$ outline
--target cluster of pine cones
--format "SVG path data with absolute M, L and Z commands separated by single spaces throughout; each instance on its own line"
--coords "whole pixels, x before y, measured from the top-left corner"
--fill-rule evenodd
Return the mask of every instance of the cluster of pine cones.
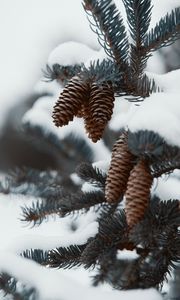
M 125 194 L 126 202 L 125 208 L 128 226 L 133 227 L 137 222 L 141 220 L 148 205 L 150 194 L 150 190 L 153 180 L 150 170 L 146 161 L 142 159 L 136 163 L 136 156 L 129 151 L 128 146 L 128 133 L 124 131 L 115 144 L 112 151 L 112 157 L 110 166 L 107 177 L 105 192 L 106 199 L 108 203 L 120 202 Z M 74 76 L 65 87 L 54 107 L 53 116 L 53 120 L 56 126 L 59 127 L 66 125 L 75 117 L 81 117 L 84 119 L 85 127 L 88 136 L 93 142 L 97 142 L 101 138 L 106 125 L 111 118 L 115 99 L 112 87 L 110 83 L 104 83 L 100 85 L 95 82 L 85 81 L 78 76 Z
M 115 144 L 112 151 L 112 156 L 110 166 L 106 180 L 105 195 L 107 202 L 111 203 L 120 202 L 125 194 L 126 202 L 125 207 L 127 222 L 130 228 L 137 224 L 143 217 L 146 209 L 149 205 L 150 193 L 150 189 L 153 181 L 153 177 L 150 170 L 148 163 L 145 159 L 141 159 L 140 157 L 137 161 L 137 157 L 129 151 L 128 146 L 128 132 L 123 132 L 119 139 Z
M 54 107 L 53 116 L 54 122 L 57 127 L 60 127 L 68 124 L 75 117 L 82 117 L 84 120 L 85 128 L 89 138 L 94 142 L 97 142 L 101 138 L 108 121 L 110 120 L 113 111 L 114 103 L 114 94 L 112 86 L 110 83 L 102 83 L 101 85 L 95 82 L 91 82 L 88 80 L 83 81 L 79 76 L 74 76 L 68 83 L 65 87 Z

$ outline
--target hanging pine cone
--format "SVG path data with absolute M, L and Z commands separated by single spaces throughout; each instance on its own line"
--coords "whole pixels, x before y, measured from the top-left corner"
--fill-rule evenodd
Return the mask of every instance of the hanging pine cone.
M 108 122 L 111 119 L 112 111 L 113 113 L 114 101 L 115 100 L 112 85 L 105 83 L 101 85 L 97 85 L 96 83 L 93 83 L 91 87 L 90 100 L 90 106 L 93 120 L 98 124 L 98 123 L 103 124 Z
M 84 123 L 86 132 L 88 136 L 93 142 L 97 142 L 99 139 L 100 138 L 97 132 L 96 131 L 96 124 L 94 124 L 92 119 L 89 103 L 88 103 L 84 105 L 82 111 L 82 115 L 84 119 Z
M 113 112 L 114 100 L 115 100 L 113 90 L 111 85 L 106 83 L 105 83 L 100 86 L 95 83 L 93 83 L 91 87 L 90 99 L 89 100 L 88 113 L 84 114 L 85 124 L 85 128 L 93 142 L 97 142 L 102 136 L 104 130 L 107 123 L 111 118 L 112 112 Z
M 135 156 L 128 150 L 127 139 L 128 141 L 128 136 L 127 132 L 123 132 L 118 141 L 115 144 L 112 151 L 112 155 L 111 162 L 106 181 L 105 190 L 105 194 L 106 200 L 110 203 L 119 201 L 120 197 L 122 197 L 125 192 L 127 184 L 128 179 L 131 171 L 134 165 Z
M 99 128 L 97 126 L 94 122 L 92 118 L 91 111 L 90 112 L 90 107 L 89 103 L 88 103 L 84 105 L 82 110 L 81 112 L 82 116 L 84 119 L 84 123 L 86 132 L 89 138 L 95 143 L 101 138 L 102 134 L 102 132 L 99 132 Z
M 125 193 L 126 201 L 125 207 L 127 222 L 129 226 L 129 227 L 133 227 L 135 225 L 143 218 L 145 211 L 148 206 L 150 195 L 150 190 L 153 180 L 153 178 L 150 172 L 150 168 L 145 160 L 140 160 L 131 171 L 127 185 L 126 195 Z
M 61 126 L 66 125 L 71 121 L 73 120 L 74 116 L 76 116 L 81 110 L 82 103 L 88 101 L 89 97 L 89 85 L 87 82 L 83 82 L 78 76 L 74 76 L 68 83 L 65 87 L 60 95 L 60 96 L 54 107 L 53 116 L 54 122 L 57 127 Z

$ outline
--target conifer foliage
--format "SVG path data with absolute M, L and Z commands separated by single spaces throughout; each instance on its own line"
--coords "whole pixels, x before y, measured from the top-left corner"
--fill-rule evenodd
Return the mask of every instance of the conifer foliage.
M 175 41 L 179 36 L 179 8 L 162 18 L 156 26 L 148 32 L 151 16 L 152 6 L 150 0 L 144 1 L 124 0 L 132 42 L 128 42 L 127 33 L 122 18 L 115 5 L 112 1 L 106 0 L 101 1 L 89 0 L 84 0 L 83 4 L 89 20 L 92 29 L 98 36 L 98 40 L 103 47 L 110 59 L 108 63 L 104 61 L 99 65 L 94 66 L 94 73 L 90 67 L 87 79 L 88 69 L 85 77 L 82 71 L 82 76 L 85 83 L 83 84 L 80 78 L 75 78 L 76 87 L 72 87 L 74 80 L 66 86 L 54 108 L 53 118 L 56 126 L 62 126 L 73 120 L 73 117 L 77 115 L 77 109 L 84 105 L 89 108 L 85 110 L 85 115 L 81 115 L 85 120 L 85 126 L 90 138 L 95 142 L 101 138 L 104 129 L 111 117 L 114 99 L 113 93 L 120 95 L 127 94 L 140 99 L 146 97 L 157 89 L 153 80 L 149 80 L 143 72 L 146 65 L 147 60 L 153 51 Z M 107 75 L 109 72 L 109 64 L 113 68 L 117 70 L 110 79 Z M 101 114 L 101 121 L 95 117 L 97 113 L 96 107 L 100 105 Z M 76 95 L 81 94 L 73 102 L 73 97 L 69 100 L 71 93 L 75 92 L 76 89 Z M 102 73 L 100 69 L 104 71 L 101 78 L 101 83 L 97 79 L 98 73 Z M 104 99 L 102 106 L 99 98 Z M 82 88 L 87 84 L 89 88 Z M 93 119 L 91 123 L 88 118 Z M 78 75 L 81 77 L 81 70 Z
M 172 242 L 169 232 L 175 230 L 175 240 L 179 243 L 178 223 L 180 215 L 178 199 L 166 204 L 157 199 L 153 199 L 150 192 L 154 178 L 171 171 L 178 167 L 179 149 L 168 144 L 156 133 L 147 130 L 134 133 L 130 131 L 124 131 L 113 147 L 109 171 L 101 189 L 105 193 L 104 204 L 101 208 L 102 212 L 98 220 L 99 224 L 99 233 L 83 247 L 82 251 L 77 247 L 73 264 L 84 264 L 86 268 L 95 265 L 99 265 L 99 272 L 95 279 L 94 284 L 107 281 L 117 288 L 131 288 L 156 286 L 162 283 L 167 273 L 174 264 L 174 257 L 177 262 L 180 254 L 175 245 L 177 253 L 171 257 L 165 254 L 166 242 L 169 246 Z M 111 119 L 114 99 L 114 95 L 126 95 L 131 96 L 131 101 L 142 100 L 153 92 L 158 91 L 154 81 L 149 79 L 144 73 L 147 61 L 153 51 L 170 44 L 180 37 L 180 9 L 178 8 L 160 20 L 155 27 L 149 30 L 152 11 L 152 4 L 150 0 L 123 0 L 127 15 L 131 40 L 130 42 L 121 15 L 113 1 L 109 0 L 84 0 L 83 4 L 92 30 L 97 34 L 98 40 L 109 58 L 109 62 L 115 70 L 110 79 L 106 77 L 108 72 L 100 73 L 96 65 L 94 72 L 86 70 L 86 77 L 81 70 L 78 77 L 89 83 L 89 90 L 81 94 L 83 101 L 79 105 L 80 109 L 83 103 L 84 109 L 80 116 L 85 119 L 85 127 L 89 137 L 95 142 L 100 139 L 107 122 Z M 73 103 L 68 107 L 69 102 L 64 95 L 66 89 L 70 91 L 67 85 L 61 94 L 60 99 L 56 104 L 54 110 L 54 118 L 59 119 L 61 114 L 70 114 L 66 123 L 71 120 L 76 114 Z M 127 267 L 128 263 L 117 260 L 116 253 L 119 249 L 135 250 L 140 256 L 129 268 L 129 272 L 125 280 L 122 279 L 122 274 Z M 49 253 L 50 265 L 52 265 L 54 256 L 57 265 L 57 252 L 59 252 L 59 267 L 63 264 L 61 253 L 66 250 L 58 249 Z M 173 230 L 170 218 L 168 220 L 169 209 L 172 209 L 177 217 L 177 222 Z M 165 224 L 161 217 L 162 211 L 168 223 L 165 231 L 168 230 L 166 238 L 161 231 Z M 150 237 L 145 237 L 143 230 L 149 226 L 153 228 Z M 119 210 L 119 204 L 122 200 L 125 195 L 125 210 Z M 158 214 L 160 228 L 156 228 L 155 219 Z M 159 269 L 155 272 L 158 257 L 162 257 L 162 261 L 158 263 Z M 97 80 L 95 73 L 101 74 L 101 81 Z M 107 69 L 104 60 L 100 66 Z M 163 244 L 161 252 L 158 243 Z M 159 231 L 159 241 L 157 241 L 157 231 Z M 143 245 L 142 249 L 138 248 L 139 244 Z M 64 111 L 60 109 L 64 103 Z M 154 215 L 155 206 L 157 215 Z M 139 240 L 136 244 L 136 235 Z M 64 125 L 59 122 L 58 126 Z
M 154 179 L 180 168 L 180 148 L 169 144 L 162 136 L 151 130 L 138 130 L 134 132 L 127 128 L 123 128 L 119 137 L 113 146 L 110 164 L 107 173 L 87 162 L 82 163 L 77 167 L 76 172 L 81 183 L 70 190 L 66 191 L 59 173 L 53 174 L 47 171 L 43 175 L 32 170 L 23 171 L 18 170 L 7 177 L 8 188 L 0 187 L 1 191 L 5 193 L 13 192 L 23 194 L 35 195 L 39 199 L 30 206 L 23 206 L 21 220 L 37 226 L 52 215 L 62 218 L 68 215 L 85 214 L 92 211 L 96 213 L 95 220 L 98 224 L 97 232 L 81 244 L 71 244 L 64 248 L 59 240 L 59 247 L 45 251 L 41 249 L 25 249 L 21 255 L 49 268 L 70 268 L 82 266 L 86 269 L 95 267 L 96 273 L 93 279 L 93 286 L 106 282 L 116 289 L 154 288 L 160 288 L 167 276 L 180 261 L 180 199 L 172 199 L 164 201 L 150 192 Z M 85 129 L 89 138 L 94 142 L 100 140 L 106 127 L 112 116 L 116 96 L 125 96 L 128 100 L 134 102 L 145 101 L 152 92 L 156 92 L 158 88 L 153 81 L 148 78 L 144 71 L 148 59 L 153 51 L 172 43 L 180 37 L 180 8 L 176 9 L 159 20 L 155 27 L 149 30 L 152 11 L 152 5 L 151 0 L 123 0 L 126 12 L 130 34 L 129 38 L 121 14 L 112 0 L 83 0 L 83 6 L 89 20 L 91 29 L 96 33 L 100 44 L 107 54 L 108 58 L 101 61 L 91 62 L 90 66 L 79 65 L 72 69 L 69 76 L 64 76 L 66 71 L 56 66 L 52 69 L 47 67 L 46 78 L 57 79 L 63 76 L 63 83 L 67 82 L 56 103 L 53 110 L 53 122 L 58 128 L 67 125 L 76 117 L 83 118 Z M 130 251 L 137 256 L 133 260 L 122 259 L 117 255 L 123 250 Z M 11 289 L 9 275 L 1 278 L 0 282 L 5 292 Z M 88 191 L 80 188 L 84 182 L 94 188 Z M 41 185 L 37 182 L 41 177 Z

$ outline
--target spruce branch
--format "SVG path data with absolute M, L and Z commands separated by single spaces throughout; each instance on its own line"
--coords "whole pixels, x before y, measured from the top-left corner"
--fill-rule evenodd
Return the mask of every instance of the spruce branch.
M 151 4 L 151 0 L 123 0 L 127 15 L 128 22 L 130 30 L 131 37 L 133 41 L 133 44 L 131 44 L 131 71 L 134 79 L 138 80 L 137 79 L 142 76 L 143 68 L 144 70 L 148 57 L 149 57 L 147 52 L 145 56 L 143 52 L 142 53 L 142 48 L 144 44 L 145 37 L 148 30 L 151 18 L 151 12 L 152 8 Z
M 5 294 L 15 294 L 16 292 L 16 284 L 17 284 L 16 280 L 11 277 L 11 276 L 6 273 L 1 273 L 0 276 L 0 289 L 2 289 L 3 290 Z
M 179 148 L 170 146 L 168 150 L 169 154 L 165 152 L 163 156 L 162 155 L 161 160 L 155 161 L 150 164 L 151 172 L 154 178 L 157 178 L 163 175 L 164 174 L 168 174 L 172 173 L 175 169 L 180 169 L 180 153 Z M 170 153 L 169 151 L 170 149 Z
M 76 212 L 81 210 L 82 212 L 85 211 L 87 212 L 92 206 L 96 206 L 97 205 L 100 209 L 103 204 L 104 206 L 105 200 L 104 193 L 101 191 L 91 191 L 93 192 L 88 192 L 84 193 L 82 192 L 74 194 L 70 194 L 67 198 L 61 201 L 60 199 L 59 204 L 61 211 L 61 213 L 63 216 L 67 214 Z
M 160 158 L 163 154 L 165 146 L 165 142 L 163 138 L 158 134 L 153 131 L 145 130 L 140 130 L 136 132 L 133 132 L 129 131 L 128 134 L 128 147 L 129 149 L 135 156 L 147 158 L 154 160 Z
M 145 74 L 144 74 L 140 77 L 142 78 L 138 78 L 134 79 L 136 83 L 133 89 L 130 94 L 134 96 L 134 98 L 128 100 L 131 102 L 137 102 L 145 100 L 143 99 L 147 97 L 148 97 L 153 93 L 160 92 L 160 89 L 156 84 L 154 80 L 155 79 L 149 79 L 147 75 Z
M 38 225 L 38 226 L 42 223 L 45 218 L 46 220 L 48 215 L 55 213 L 54 212 L 51 207 L 47 209 L 47 206 L 50 206 L 46 204 L 46 211 L 43 206 L 42 208 L 42 203 L 38 201 L 36 203 L 32 203 L 32 206 L 30 207 L 26 206 L 22 207 L 22 214 L 21 221 L 24 222 L 31 223 L 32 225 L 33 226 Z M 56 209 L 56 213 L 57 215 L 57 210 L 59 209 Z
M 150 248 L 159 249 L 163 244 L 167 246 L 168 238 L 172 244 L 175 237 L 180 237 L 179 233 L 178 228 L 180 224 L 180 217 L 179 200 L 175 200 L 161 201 L 158 197 L 154 196 L 150 201 L 149 206 L 147 210 L 143 219 L 131 229 L 129 237 L 130 239 L 136 246 L 141 245 L 145 249 L 152 249 Z M 148 237 L 147 234 L 147 227 L 148 229 Z M 173 245 L 174 249 L 177 246 Z M 166 239 L 166 243 L 164 242 Z
M 128 41 L 126 31 L 124 26 L 123 21 L 114 3 L 110 0 L 105 0 L 101 1 L 95 0 L 84 0 L 83 5 L 86 12 L 91 25 L 91 29 L 98 35 L 98 40 L 105 50 L 109 57 L 113 58 L 117 64 L 121 66 L 126 70 L 128 66 L 127 62 L 128 52 Z M 92 23 L 90 17 L 94 18 L 94 23 Z
M 23 124 L 23 128 L 25 132 L 28 137 L 29 142 L 32 143 L 39 149 L 48 155 L 51 156 L 51 160 L 53 160 L 53 169 L 58 169 L 62 170 L 66 174 L 70 173 L 74 169 L 77 164 L 77 162 L 88 161 L 90 162 L 93 161 L 94 154 L 91 148 L 88 144 L 85 139 L 75 136 L 71 133 L 66 136 L 61 141 L 55 133 L 48 131 L 44 128 L 42 126 L 34 125 L 28 122 L 28 123 Z M 71 163 L 68 162 L 71 160 Z
M 88 244 L 81 256 L 81 261 L 85 268 L 96 267 L 94 266 L 99 265 L 100 262 L 105 253 L 111 252 L 113 249 L 118 248 L 124 249 L 128 243 L 127 236 L 127 225 L 124 210 L 117 211 L 115 214 L 111 215 L 107 213 L 100 216 L 99 221 L 99 227 L 98 234 L 93 238 L 89 239 Z
M 61 81 L 64 85 L 67 84 L 68 80 L 69 80 L 74 76 L 78 74 L 81 70 L 82 65 L 76 64 L 71 66 L 71 65 L 64 66 L 57 64 L 50 66 L 47 63 L 45 70 L 43 70 L 43 74 L 46 81 L 50 81 L 57 80 Z
M 110 249 L 107 250 L 107 251 L 103 253 L 102 257 L 99 258 L 99 264 L 97 268 L 97 272 L 96 273 L 94 277 L 93 275 L 93 286 L 97 286 L 101 283 L 108 282 L 107 277 L 109 273 L 109 271 L 115 263 L 116 259 L 116 249 L 114 248 Z M 109 283 L 112 284 L 112 283 L 113 282 Z
M 100 266 L 98 268 L 97 274 L 94 276 L 93 281 L 93 285 L 97 286 L 99 284 L 105 282 L 109 284 L 114 288 L 120 290 L 124 290 L 138 288 L 141 281 L 140 280 L 138 270 L 138 259 L 132 261 L 127 259 L 123 259 L 111 258 L 108 260 L 106 255 L 104 258 L 103 256 L 100 262 Z M 109 261 L 110 263 L 107 262 Z
M 49 253 L 48 251 L 44 251 L 40 249 L 29 249 L 31 250 L 26 250 L 21 253 L 21 257 L 22 256 L 26 258 L 30 259 L 42 265 L 46 266 L 48 263 L 48 253 Z
M 104 240 L 106 244 L 117 246 L 118 246 L 118 248 L 121 243 L 123 249 L 123 244 L 125 244 L 127 236 L 128 227 L 126 219 L 125 212 L 123 209 L 121 209 L 117 211 L 112 215 L 110 215 L 105 218 L 100 217 L 99 222 L 99 229 L 98 234 L 100 238 L 100 239 Z
M 180 169 L 180 151 L 179 147 L 170 145 L 165 141 L 163 137 L 153 131 L 145 130 L 140 130 L 136 132 L 128 132 L 128 145 L 129 149 L 134 155 L 138 157 L 147 159 L 149 162 L 152 176 L 155 178 L 159 177 L 164 174 L 168 174 L 172 172 L 176 169 Z
M 0 289 L 4 291 L 5 295 L 3 296 L 9 295 L 13 298 L 10 299 L 17 300 L 29 300 L 29 299 L 33 300 L 37 300 L 40 298 L 36 289 L 32 287 L 29 287 L 23 284 L 21 284 L 20 288 L 18 288 L 19 282 L 17 282 L 17 280 L 6 273 L 2 273 L 1 275 L 0 273 Z
M 93 206 L 99 205 L 99 209 L 105 203 L 105 199 L 104 194 L 100 191 L 86 193 L 78 192 L 80 193 L 71 194 L 62 190 L 57 197 L 53 197 L 45 201 L 40 200 L 33 203 L 31 207 L 24 206 L 22 209 L 22 216 L 21 220 L 23 221 L 32 223 L 32 226 L 39 225 L 51 215 L 62 217 L 69 214 L 74 213 L 80 210 L 82 211 L 87 211 Z
M 169 45 L 173 43 L 178 39 L 180 38 L 180 8 L 178 7 L 169 14 L 169 13 L 164 17 L 160 19 L 160 20 L 153 29 L 151 29 L 149 33 L 147 35 L 144 42 L 144 47 L 141 52 L 145 55 L 150 52 Z
M 49 251 L 48 256 L 48 266 L 52 268 L 59 268 L 68 269 L 74 267 L 80 266 L 81 264 L 80 258 L 82 253 L 86 246 L 86 244 L 82 245 L 72 245 L 66 248 L 64 247 L 57 248 Z
M 114 85 L 118 83 L 121 80 L 122 76 L 122 72 L 112 60 L 108 59 L 103 59 L 101 62 L 99 59 L 96 61 L 91 61 L 89 67 L 86 67 L 84 64 L 82 67 L 81 72 L 77 75 L 84 80 L 86 80 L 89 82 L 96 82 L 97 85 L 100 85 L 104 83 L 109 83 L 109 82 Z
M 130 28 L 130 33 L 133 40 L 133 44 L 138 48 L 142 46 L 147 32 L 150 24 L 152 7 L 151 2 L 151 0 L 123 0 L 124 5 L 126 10 L 129 28 Z
M 106 174 L 102 172 L 99 168 L 91 166 L 93 165 L 89 163 L 81 163 L 76 169 L 76 171 L 78 175 L 81 179 L 90 183 L 93 184 L 93 185 L 101 188 L 104 189 L 105 187 Z

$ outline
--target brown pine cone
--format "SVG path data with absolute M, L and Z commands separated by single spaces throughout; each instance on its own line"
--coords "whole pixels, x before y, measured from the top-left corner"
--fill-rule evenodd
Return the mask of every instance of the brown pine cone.
M 143 218 L 145 211 L 148 206 L 150 195 L 150 189 L 153 181 L 153 177 L 151 174 L 150 169 L 146 161 L 144 160 L 140 160 L 131 171 L 127 185 L 127 188 L 125 196 L 126 198 L 125 210 L 126 212 L 127 223 L 129 227 L 133 227 L 135 225 Z
M 85 122 L 86 126 L 86 129 L 89 134 L 89 136 L 92 140 L 93 142 L 97 142 L 102 136 L 104 130 L 107 123 L 111 118 L 112 112 L 113 112 L 114 102 L 115 99 L 112 87 L 110 84 L 105 84 L 105 83 L 100 86 L 95 83 L 93 83 L 91 87 L 91 90 L 89 102 L 89 113 L 88 111 L 89 117 Z M 88 119 L 91 118 L 91 123 Z
M 127 184 L 128 179 L 131 171 L 134 165 L 135 156 L 128 150 L 127 139 L 128 141 L 128 136 L 127 132 L 123 132 L 118 141 L 115 144 L 112 151 L 112 156 L 110 166 L 107 177 L 106 181 L 105 190 L 105 195 L 107 202 L 111 203 L 114 202 L 118 202 L 125 192 Z
M 84 119 L 85 129 L 88 136 L 93 142 L 97 142 L 99 140 L 99 136 L 96 132 L 96 128 L 94 123 L 93 122 L 90 109 L 89 103 L 83 106 L 82 114 Z
M 92 118 L 92 117 L 89 104 L 85 105 L 84 104 L 83 111 L 83 115 L 85 127 L 86 132 L 89 138 L 95 143 L 102 137 L 102 132 L 101 127 L 98 127 L 94 122 Z
M 77 114 L 81 111 L 82 103 L 88 101 L 89 97 L 89 85 L 87 82 L 83 82 L 78 76 L 74 76 L 68 83 L 63 90 L 59 97 L 59 98 L 54 107 L 52 118 L 53 116 L 54 122 L 57 127 L 61 126 L 66 125 L 71 121 L 73 120 L 74 116 L 79 115 Z

